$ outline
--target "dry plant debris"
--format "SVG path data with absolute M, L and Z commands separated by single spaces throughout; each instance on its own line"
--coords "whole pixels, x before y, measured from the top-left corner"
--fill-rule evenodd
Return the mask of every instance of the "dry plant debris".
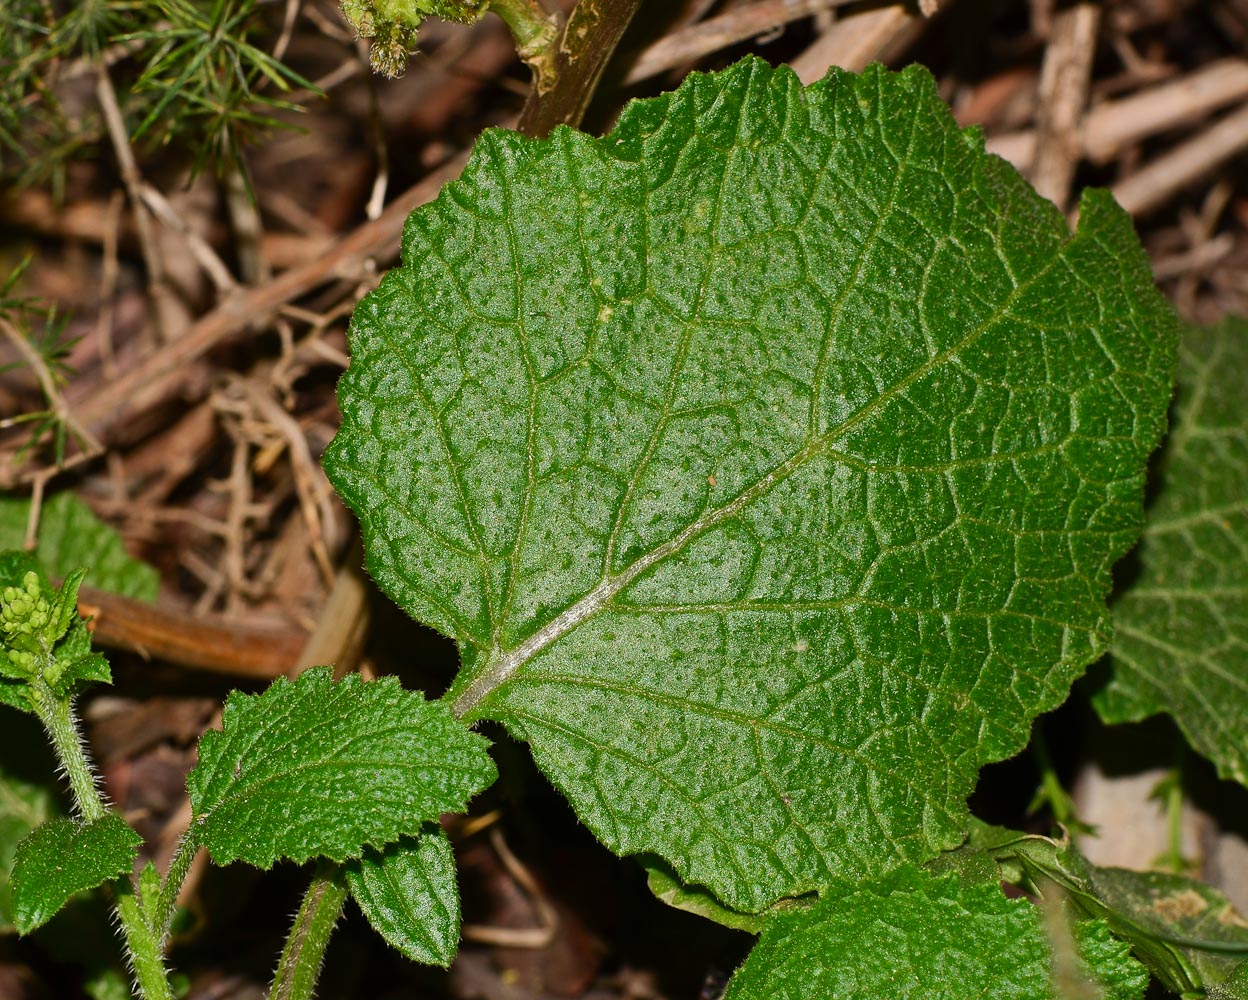
M 84 590 L 99 641 L 130 654 L 119 660 L 123 696 L 88 708 L 100 756 L 119 802 L 146 815 L 153 854 L 167 850 L 187 816 L 177 780 L 143 788 L 151 774 L 185 771 L 195 734 L 211 721 L 204 696 L 330 661 L 368 671 L 413 670 L 435 685 L 446 676 L 448 651 L 381 612 L 383 625 L 403 638 L 362 643 L 369 603 L 353 527 L 318 464 L 339 420 L 332 388 L 346 363 L 345 329 L 351 308 L 396 254 L 404 218 L 460 172 L 466 150 L 484 127 L 536 121 L 523 107 L 528 78 L 502 25 L 491 17 L 472 26 L 429 22 L 403 78 L 388 82 L 368 72 L 369 52 L 328 0 L 258 7 L 249 38 L 259 52 L 291 71 L 252 80 L 260 105 L 239 105 L 265 124 L 244 136 L 219 130 L 196 142 L 224 143 L 224 168 L 214 173 L 177 136 L 191 105 L 177 95 L 158 112 L 169 134 L 135 134 L 152 101 L 134 79 L 160 80 L 160 68 L 134 60 L 143 39 L 58 52 L 41 62 L 14 43 L 0 54 L 0 94 L 22 118 L 1 118 L 0 277 L 32 261 L 0 296 L 0 491 L 34 499 L 33 532 L 41 498 L 70 489 L 120 532 L 129 551 L 160 569 L 162 585 L 155 604 Z M 719 68 L 747 52 L 792 64 L 807 82 L 831 67 L 921 62 L 932 70 L 962 123 L 982 126 L 990 149 L 1012 161 L 1064 209 L 1086 185 L 1108 186 L 1134 217 L 1161 286 L 1185 317 L 1201 323 L 1248 310 L 1248 10 L 1245 0 L 1111 0 L 1060 5 L 1048 0 L 928 0 L 916 5 L 833 0 L 678 0 L 644 3 L 610 59 L 585 71 L 590 85 L 602 73 L 586 127 L 604 129 L 626 98 L 658 92 L 694 68 Z M 574 829 L 544 843 L 510 804 L 487 830 L 459 830 L 465 862 L 480 885 L 468 941 L 445 996 L 494 998 L 690 996 L 740 949 L 730 937 L 698 942 L 689 959 L 654 948 L 644 932 L 624 933 L 637 892 L 611 903 L 547 898 L 546 872 L 583 865 L 587 886 L 607 878 Z M 261 945 L 256 975 L 206 966 L 195 969 L 190 996 L 247 996 L 268 969 Z M 17 953 L 0 964 L 0 995 L 37 996 L 36 977 Z M 363 966 L 331 995 L 377 995 Z M 187 905 L 207 914 L 214 904 L 191 895 Z

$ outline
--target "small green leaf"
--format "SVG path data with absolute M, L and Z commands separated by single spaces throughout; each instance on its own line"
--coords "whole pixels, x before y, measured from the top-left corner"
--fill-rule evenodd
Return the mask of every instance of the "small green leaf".
M 647 875 L 648 888 L 657 898 L 671 906 L 703 917 L 730 928 L 754 934 L 760 933 L 766 924 L 766 916 L 759 914 L 743 913 L 727 907 L 704 888 L 685 885 L 661 858 L 647 857 L 641 860 Z
M 1131 945 L 1133 950 L 1167 988 L 1182 995 L 1226 982 L 1248 958 L 1248 923 L 1220 892 L 1200 882 L 1165 872 L 1144 872 L 1093 866 L 1067 851 L 1064 861 L 1067 869 L 1081 877 L 1082 891 L 1075 898 L 1087 912 L 1104 916 L 1112 930 Z
M 454 958 L 460 934 L 460 910 L 455 861 L 450 841 L 436 823 L 427 823 L 419 834 L 388 845 L 382 850 L 367 848 L 361 858 L 345 865 L 347 882 L 352 895 L 373 927 L 389 944 L 414 961 L 448 968 Z
M 0 935 L 15 929 L 10 877 L 15 855 L 20 842 L 32 831 L 57 813 L 53 793 L 47 784 L 39 784 L 19 778 L 4 767 L 0 767 Z M 16 725 L 20 720 L 9 720 L 6 727 L 6 741 L 25 734 L 25 727 Z M 6 757 L 20 751 L 11 745 L 5 748 Z M 29 736 L 41 736 L 32 732 Z
M 18 847 L 12 873 L 14 916 L 19 933 L 26 934 L 45 923 L 73 896 L 128 873 L 142 841 L 119 814 L 111 813 L 91 823 L 83 823 L 67 819 L 52 819 L 34 830 Z
M 88 571 L 86 567 L 80 567 L 67 574 L 61 586 L 57 592 L 52 606 L 50 619 L 44 633 L 45 640 L 50 644 L 54 644 L 64 636 L 73 622 L 78 621 L 77 594 Z
M 35 710 L 30 698 L 28 684 L 21 680 L 14 680 L 7 678 L 0 680 L 0 702 L 23 712 L 34 714 Z M 0 650 L 0 658 L 7 658 L 7 654 Z
M 267 869 L 280 857 L 300 862 L 319 855 L 338 861 L 359 856 L 364 846 L 381 846 L 416 832 L 444 811 L 462 811 L 470 797 L 493 781 L 495 768 L 486 750 L 487 741 L 456 721 L 444 704 L 427 702 L 420 694 L 404 691 L 393 676 L 366 684 L 355 674 L 335 683 L 328 667 L 306 671 L 293 683 L 281 678 L 260 696 L 232 692 L 226 703 L 222 730 L 207 732 L 200 742 L 198 764 L 187 777 L 198 842 L 209 849 L 218 864 L 239 860 Z
M 162 885 L 162 877 L 153 862 L 149 860 L 140 873 L 138 881 L 138 897 L 145 921 L 151 926 L 156 926 L 157 916 Z
M 90 1000 L 132 1000 L 134 993 L 128 977 L 122 972 L 112 969 L 105 969 L 94 973 L 84 984 L 83 988 Z
M 84 566 L 90 567 L 90 586 L 142 600 L 155 600 L 160 579 L 155 568 L 128 556 L 119 535 L 96 517 L 87 505 L 70 492 L 61 492 L 46 498 L 41 508 L 34 557 L 55 577 L 65 579 L 75 570 Z M 22 549 L 30 508 L 29 499 L 0 496 L 0 549 Z
M 1092 698 L 1101 718 L 1110 723 L 1133 721 L 1165 711 L 1172 715 L 1191 744 L 1214 763 L 1221 775 L 1248 785 L 1248 408 L 1244 404 L 1245 375 L 1248 371 L 1248 320 L 1233 318 L 1211 328 L 1189 328 L 1183 333 L 1173 427 L 1156 467 L 1157 491 L 1138 552 L 1139 572 L 1113 607 L 1115 634 L 1105 685 Z
M 730 983 L 724 1000 L 826 1000 L 843 997 L 858 1000 L 960 1000 L 971 997 L 990 997 L 994 1000 L 1069 1000 L 1054 993 L 1052 949 L 1041 912 L 1026 900 L 1007 900 L 996 884 L 969 886 L 951 875 L 939 876 L 908 866 L 874 883 L 834 890 L 812 908 L 770 918 L 757 946 Z M 1120 1000 L 1139 1000 L 1148 978 L 1120 947 L 1111 953 L 1096 931 L 1088 933 L 1097 959 L 1113 961 L 1114 991 L 1105 995 Z
M 107 659 L 101 654 L 91 650 L 91 637 L 85 621 L 78 616 L 74 621 L 65 636 L 53 649 L 54 659 L 59 672 L 55 678 L 49 678 L 49 685 L 58 696 L 65 698 L 84 685 L 97 682 L 111 683 L 111 672 Z
M 1248 1000 L 1248 961 L 1240 963 L 1226 980 L 1209 988 L 1206 992 L 1207 1000 Z
M 1083 913 L 1090 917 L 1105 920 L 1111 929 L 1167 988 L 1187 998 L 1234 981 L 1248 956 L 1248 925 L 1223 895 L 1208 885 L 1166 872 L 1140 872 L 1092 865 L 1073 844 L 974 822 L 965 852 L 982 852 L 998 863 L 1001 876 L 1042 896 L 1056 884 Z
M 465 719 L 495 718 L 530 744 L 537 763 L 611 850 L 661 855 L 681 878 L 741 912 L 932 857 L 964 838 L 967 798 L 983 765 L 1018 752 L 1036 716 L 1066 700 L 1071 683 L 1108 648 L 1110 567 L 1139 537 L 1146 458 L 1162 435 L 1173 374 L 1176 326 L 1125 213 L 1102 191 L 1084 196 L 1077 230 L 949 114 L 925 70 L 840 72 L 804 89 L 791 71 L 750 59 L 715 75 L 692 74 L 675 93 L 626 107 L 614 132 L 597 140 L 562 128 L 543 141 L 488 131 L 459 179 L 406 221 L 402 264 L 356 307 L 350 327 L 351 366 L 338 384 L 343 423 L 324 460 L 332 482 L 361 519 L 370 573 L 409 614 L 457 639 L 463 667 L 447 698 Z
M 1076 920 L 1072 928 L 1080 959 L 1080 967 L 1087 982 L 1099 985 L 1099 992 L 1091 995 L 1107 1000 L 1134 1000 L 1145 995 L 1149 981 L 1149 973 L 1145 967 L 1131 956 L 1130 946 L 1114 935 L 1104 919 Z M 1059 994 L 1056 1000 L 1072 1000 Z

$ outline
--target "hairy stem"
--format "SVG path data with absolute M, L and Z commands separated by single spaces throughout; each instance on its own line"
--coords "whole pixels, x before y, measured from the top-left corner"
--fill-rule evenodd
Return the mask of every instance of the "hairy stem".
M 96 783 L 94 772 L 87 758 L 83 741 L 69 698 L 59 698 L 38 671 L 30 682 L 31 701 L 50 738 L 57 758 L 67 775 L 76 809 L 85 821 L 91 822 L 105 817 L 107 807 Z M 172 994 L 163 960 L 163 933 L 147 926 L 131 879 L 123 877 L 112 883 L 117 911 L 136 980 L 144 1000 L 172 1000 Z
M 308 889 L 294 921 L 276 971 L 269 1000 L 312 1000 L 327 945 L 344 906 L 348 891 L 344 875 L 339 865 L 323 864 Z
M 75 807 L 85 821 L 90 822 L 103 818 L 106 811 L 104 800 L 96 784 L 94 773 L 87 758 L 85 748 L 70 701 L 58 697 L 37 673 L 30 683 L 31 700 L 42 723 L 49 734 L 56 756 L 68 779 Z
M 179 894 L 192 865 L 198 846 L 194 834 L 195 828 L 193 824 L 191 828 L 185 833 L 179 842 L 161 886 L 161 890 L 152 924 L 153 929 L 163 942 L 169 933 Z
M 163 955 L 163 934 L 148 926 L 143 916 L 139 901 L 131 879 L 123 878 L 113 884 L 117 912 L 120 920 L 126 945 L 131 957 L 134 976 L 144 1000 L 173 1000 Z

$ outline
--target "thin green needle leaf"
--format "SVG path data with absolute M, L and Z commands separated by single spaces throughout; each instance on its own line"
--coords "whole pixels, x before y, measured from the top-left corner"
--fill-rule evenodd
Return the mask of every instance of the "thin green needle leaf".
M 1156 495 L 1138 552 L 1139 571 L 1113 607 L 1115 637 L 1104 685 L 1094 696 L 1093 702 L 1106 722 L 1134 721 L 1162 712 L 1170 712 L 1192 745 L 1215 764 L 1221 775 L 1248 785 L 1248 412 L 1244 405 L 1244 382 L 1248 367 L 1248 321 L 1236 317 L 1212 328 L 1183 331 L 1174 426 L 1156 468 Z
M 932 856 L 964 837 L 966 798 L 982 765 L 1018 752 L 1036 715 L 1055 706 L 1107 645 L 1110 566 L 1138 537 L 1145 460 L 1162 435 L 1174 364 L 1175 327 L 1126 216 L 1104 192 L 1085 196 L 1076 232 L 973 132 L 958 130 L 926 71 L 839 73 L 805 90 L 792 73 L 750 59 L 717 75 L 692 75 L 674 94 L 629 106 L 614 132 L 598 140 L 562 128 L 540 142 L 497 131 L 484 135 L 461 179 L 407 220 L 403 262 L 353 314 L 350 367 L 339 386 L 343 424 L 325 459 L 333 483 L 362 520 L 369 570 L 402 608 L 458 640 L 463 668 L 448 697 L 465 719 L 495 718 L 530 743 L 537 763 L 613 851 L 659 853 L 680 877 L 740 912 Z
M 73 896 L 128 873 L 142 841 L 119 814 L 111 813 L 91 823 L 60 819 L 50 820 L 32 831 L 18 847 L 11 874 L 14 922 L 20 934 L 26 934 L 50 920 Z
M 207 733 L 200 742 L 199 762 L 187 778 L 195 819 L 193 835 L 222 864 L 237 860 L 268 869 L 279 857 L 301 862 L 318 855 L 339 861 L 359 856 L 365 845 L 381 846 L 420 831 L 424 823 L 447 811 L 462 811 L 471 796 L 494 780 L 495 771 L 484 739 L 458 723 L 443 704 L 426 702 L 421 695 L 403 690 L 392 676 L 367 685 L 355 674 L 335 683 L 328 667 L 306 671 L 294 683 L 281 679 L 259 696 L 232 693 L 226 703 L 222 730 Z

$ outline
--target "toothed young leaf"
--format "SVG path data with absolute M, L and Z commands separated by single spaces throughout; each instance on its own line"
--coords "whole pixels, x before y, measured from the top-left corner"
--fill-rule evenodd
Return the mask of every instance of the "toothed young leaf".
M 614 131 L 599 140 L 560 128 L 544 141 L 493 130 L 481 138 L 462 178 L 407 220 L 403 264 L 355 309 L 350 334 L 352 361 L 338 388 L 344 422 L 324 461 L 333 483 L 362 521 L 370 573 L 409 614 L 457 639 L 463 668 L 448 697 L 465 719 L 495 718 L 530 743 L 537 762 L 606 845 L 621 853 L 652 852 L 734 910 L 755 911 L 843 876 L 866 877 L 954 846 L 965 834 L 965 800 L 980 767 L 1024 746 L 1032 718 L 1064 701 L 1072 681 L 1107 648 L 1109 568 L 1139 534 L 1144 463 L 1162 433 L 1173 368 L 1175 327 L 1126 216 L 1104 192 L 1085 196 L 1076 232 L 1003 161 L 985 154 L 978 132 L 958 130 L 925 70 L 838 72 L 804 90 L 792 72 L 749 59 L 719 74 L 690 76 L 674 94 L 628 106 Z
M 1180 875 L 1157 871 L 1137 871 L 1092 865 L 1069 840 L 1058 841 L 973 821 L 967 844 L 954 853 L 993 859 L 1000 876 L 1045 897 L 1056 884 L 1073 905 L 1090 917 L 1104 921 L 1110 929 L 1166 988 L 1181 996 L 1235 997 L 1248 956 L 1248 923 L 1220 892 L 1208 885 Z M 954 868 L 969 870 L 965 861 Z
M 347 883 L 353 897 L 372 926 L 389 944 L 413 961 L 445 967 L 450 965 L 456 953 L 460 932 L 460 910 L 455 861 L 450 841 L 439 825 L 430 823 L 414 837 L 407 837 L 380 850 L 368 848 L 359 859 L 349 862 L 345 867 Z
M 428 702 L 419 694 L 403 690 L 393 676 L 365 684 L 357 674 L 334 683 L 329 667 L 309 669 L 293 682 L 281 678 L 259 696 L 233 692 L 226 701 L 222 730 L 206 732 L 200 743 L 198 764 L 187 777 L 197 840 L 221 864 L 239 860 L 266 869 L 281 857 L 300 862 L 319 855 L 338 861 L 359 856 L 365 845 L 381 846 L 416 832 L 444 811 L 463 811 L 469 798 L 492 781 L 496 773 L 484 738 L 465 729 L 442 703 Z
M 118 814 L 112 813 L 90 823 L 66 819 L 53 819 L 36 828 L 18 846 L 11 875 L 14 922 L 19 934 L 26 934 L 47 922 L 75 895 L 129 873 L 142 840 Z
M 1060 858 L 1065 869 L 1076 876 L 1076 901 L 1088 912 L 1104 917 L 1116 934 L 1131 943 L 1132 949 L 1166 987 L 1181 996 L 1196 995 L 1231 982 L 1248 960 L 1248 922 L 1219 891 L 1199 881 L 1164 872 L 1144 872 L 1090 865 L 1071 847 Z
M 91 637 L 86 622 L 77 616 L 75 611 L 75 618 L 64 638 L 54 647 L 53 652 L 58 668 L 55 678 L 49 678 L 49 685 L 56 694 L 63 697 L 90 683 L 111 683 L 111 670 L 107 660 L 103 655 L 91 650 Z
M 1133 721 L 1164 712 L 1171 714 L 1191 744 L 1214 763 L 1222 776 L 1248 785 L 1248 410 L 1244 405 L 1245 378 L 1248 373 L 1248 320 L 1234 317 L 1213 328 L 1187 328 L 1182 336 L 1174 426 L 1155 469 L 1157 488 L 1138 553 L 1139 570 L 1113 608 L 1115 635 L 1104 686 L 1092 698 L 1101 718 L 1110 723 Z
M 1054 946 L 1040 909 L 1023 899 L 1007 900 L 996 883 L 971 886 L 951 875 L 939 876 L 908 866 L 875 883 L 834 890 L 812 908 L 772 917 L 758 944 L 729 984 L 724 1000 L 826 1000 L 843 997 L 858 1000 L 964 1000 L 971 997 L 990 997 L 994 1000 L 1072 1000 L 1074 993 L 1055 984 Z M 1073 937 L 1088 949 L 1069 966 L 1068 984 L 1090 990 L 1079 995 L 1114 1000 L 1140 1000 L 1147 984 L 1147 975 L 1122 946 L 1112 947 L 1103 930 L 1075 931 Z M 1106 976 L 1101 988 L 1092 986 L 1090 962 L 1096 962 L 1097 977 Z

